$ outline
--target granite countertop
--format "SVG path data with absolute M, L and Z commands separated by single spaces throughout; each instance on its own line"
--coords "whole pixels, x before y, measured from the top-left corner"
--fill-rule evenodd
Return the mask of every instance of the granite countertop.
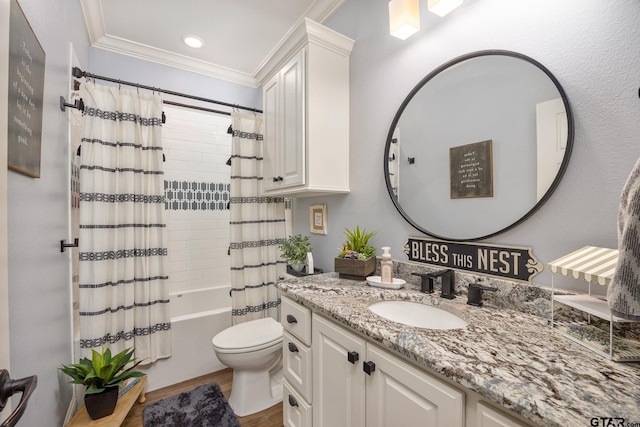
M 336 272 L 285 280 L 277 284 L 284 295 L 346 326 L 424 367 L 428 368 L 539 425 L 550 426 L 588 426 L 593 417 L 624 418 L 626 423 L 640 423 L 640 364 L 613 362 L 556 333 L 548 326 L 547 319 L 511 309 L 468 306 L 465 297 L 448 300 L 439 299 L 436 293 L 430 295 L 419 292 L 415 286 L 408 284 L 401 290 L 389 290 L 368 286 L 366 282 L 339 279 Z M 409 300 L 440 307 L 465 319 L 470 324 L 463 329 L 441 330 L 423 329 L 399 324 L 380 317 L 367 310 L 367 305 L 380 300 Z

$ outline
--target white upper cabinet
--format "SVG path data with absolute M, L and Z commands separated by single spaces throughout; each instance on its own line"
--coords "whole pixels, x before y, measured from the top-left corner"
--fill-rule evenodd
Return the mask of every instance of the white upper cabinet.
M 326 194 L 345 193 L 349 191 L 349 57 L 354 41 L 306 18 L 279 46 L 257 75 L 263 85 L 264 133 L 263 167 L 264 195 L 311 196 Z

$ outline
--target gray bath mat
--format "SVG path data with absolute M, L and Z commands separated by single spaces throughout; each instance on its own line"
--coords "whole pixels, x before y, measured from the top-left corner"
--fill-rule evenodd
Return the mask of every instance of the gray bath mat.
M 193 390 L 169 397 L 145 406 L 143 412 L 143 427 L 241 427 L 232 409 L 216 383 L 212 383 L 199 386 Z

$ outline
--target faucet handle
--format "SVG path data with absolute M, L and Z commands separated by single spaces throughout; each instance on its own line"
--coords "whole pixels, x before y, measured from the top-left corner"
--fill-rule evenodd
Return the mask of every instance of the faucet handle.
M 482 291 L 496 291 L 499 289 L 494 287 L 490 287 L 478 282 L 475 283 L 469 283 L 468 288 L 468 299 L 467 304 L 479 307 L 483 306 L 482 305 Z

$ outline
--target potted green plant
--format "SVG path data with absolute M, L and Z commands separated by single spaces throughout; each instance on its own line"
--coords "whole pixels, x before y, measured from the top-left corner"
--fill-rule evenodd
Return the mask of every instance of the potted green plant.
M 286 260 L 288 265 L 290 265 L 292 269 L 298 272 L 302 271 L 305 265 L 307 257 L 307 253 L 312 251 L 312 249 L 310 245 L 308 236 L 303 236 L 299 234 L 290 236 L 279 245 L 279 250 L 280 248 L 282 258 Z
M 367 232 L 365 228 L 360 229 L 357 225 L 355 229 L 351 229 L 345 228 L 344 232 L 346 239 L 336 258 L 334 260 L 334 270 L 339 273 L 340 278 L 363 280 L 368 276 L 375 272 L 376 268 L 375 248 L 368 243 L 371 238 L 375 235 L 375 232 Z
M 71 384 L 81 384 L 87 386 L 84 397 L 86 410 L 90 417 L 95 420 L 110 415 L 114 410 L 117 403 L 118 389 L 126 379 L 144 376 L 143 372 L 133 371 L 141 362 L 133 358 L 134 348 L 126 349 L 112 357 L 110 349 L 103 349 L 99 352 L 92 348 L 92 359 L 82 358 L 78 364 L 64 365 L 59 369 L 72 378 Z M 129 364 L 133 365 L 127 368 Z

